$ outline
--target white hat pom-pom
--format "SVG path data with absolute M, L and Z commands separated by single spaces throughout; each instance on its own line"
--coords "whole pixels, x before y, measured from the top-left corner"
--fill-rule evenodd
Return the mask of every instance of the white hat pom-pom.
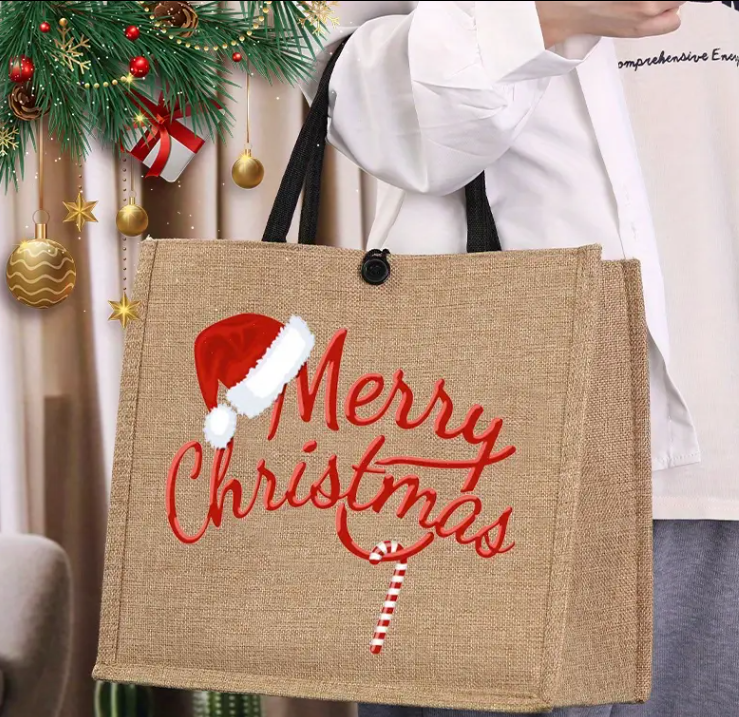
M 237 421 L 237 414 L 233 409 L 226 405 L 221 404 L 211 410 L 205 420 L 204 429 L 204 433 L 207 443 L 213 447 L 219 449 L 226 448 L 233 437 L 235 433 Z

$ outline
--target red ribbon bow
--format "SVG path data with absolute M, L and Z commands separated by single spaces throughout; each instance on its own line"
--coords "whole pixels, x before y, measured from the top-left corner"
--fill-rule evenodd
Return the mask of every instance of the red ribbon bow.
M 147 157 L 158 140 L 159 146 L 157 156 L 147 172 L 146 177 L 159 177 L 164 169 L 171 153 L 173 137 L 193 153 L 197 153 L 204 144 L 204 140 L 183 124 L 176 120 L 192 115 L 190 106 L 182 109 L 177 102 L 172 110 L 168 109 L 162 92 L 157 103 L 142 95 L 132 90 L 136 102 L 150 123 L 145 134 L 130 151 L 131 155 L 142 161 Z

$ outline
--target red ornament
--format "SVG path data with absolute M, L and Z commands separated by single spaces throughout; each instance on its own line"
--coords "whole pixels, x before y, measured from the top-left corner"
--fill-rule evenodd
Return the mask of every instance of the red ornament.
M 39 30 L 43 33 L 47 33 L 50 31 L 51 27 L 49 23 L 45 21 L 44 21 L 39 24 Z
M 145 77 L 150 72 L 150 63 L 144 56 L 137 56 L 130 61 L 129 70 L 134 77 L 141 78 Z
M 126 28 L 124 32 L 125 37 L 130 41 L 134 41 L 138 39 L 140 35 L 140 31 L 138 27 L 134 25 L 131 25 Z
M 241 62 L 242 58 L 242 54 L 238 52 L 234 52 L 232 55 L 232 60 L 235 62 Z
M 35 68 L 31 58 L 23 55 L 13 58 L 9 62 L 9 71 L 8 75 L 10 80 L 16 83 L 24 83 L 30 80 L 34 74 Z

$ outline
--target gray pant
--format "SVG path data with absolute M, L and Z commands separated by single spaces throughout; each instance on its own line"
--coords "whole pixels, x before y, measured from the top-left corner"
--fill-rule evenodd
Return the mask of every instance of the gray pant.
M 597 707 L 559 709 L 550 714 L 554 717 L 733 717 L 739 715 L 739 522 L 701 521 L 656 521 L 654 531 L 654 587 L 655 591 L 653 688 L 650 700 L 644 705 L 609 705 Z M 501 717 L 501 713 L 367 705 L 360 705 L 358 717 Z

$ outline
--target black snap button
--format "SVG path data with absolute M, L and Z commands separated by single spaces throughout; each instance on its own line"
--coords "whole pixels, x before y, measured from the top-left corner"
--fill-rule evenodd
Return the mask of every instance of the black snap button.
M 361 266 L 361 277 L 368 283 L 372 285 L 379 285 L 385 282 L 390 274 L 390 265 L 387 257 L 389 250 L 383 250 L 373 249 L 366 254 L 363 258 Z

